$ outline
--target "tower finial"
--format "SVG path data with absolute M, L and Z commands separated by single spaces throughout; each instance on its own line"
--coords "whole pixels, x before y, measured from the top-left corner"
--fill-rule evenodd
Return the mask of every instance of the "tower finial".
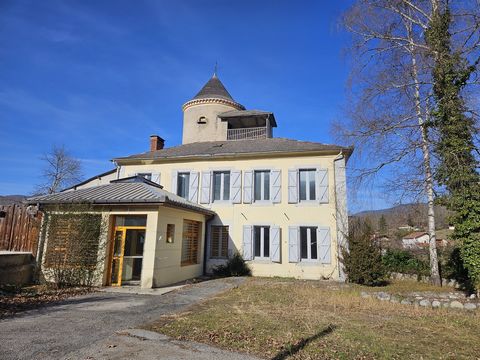
M 215 63 L 213 77 L 217 77 L 217 73 L 218 65 L 217 60 Z

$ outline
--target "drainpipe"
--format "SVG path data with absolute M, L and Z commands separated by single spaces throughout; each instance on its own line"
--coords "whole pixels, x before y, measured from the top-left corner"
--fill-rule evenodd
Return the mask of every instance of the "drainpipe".
M 343 264 L 341 260 L 342 256 L 341 252 L 344 245 L 348 246 L 346 241 L 346 237 L 348 234 L 348 219 L 346 185 L 345 161 L 344 165 L 343 174 L 339 174 L 337 171 L 337 162 L 346 160 L 342 150 L 334 160 L 334 183 L 335 205 L 335 210 L 337 233 L 337 254 L 339 281 L 345 281 L 346 277 Z M 339 188 L 343 185 L 343 189 Z M 343 197 L 339 200 L 339 196 Z
M 121 165 L 117 165 L 119 164 L 114 160 L 111 160 L 111 161 L 115 166 L 117 169 L 117 175 L 116 179 L 118 180 L 120 177 Z
M 204 240 L 204 247 L 203 260 L 203 264 L 202 269 L 203 275 L 206 275 L 207 273 L 207 262 L 208 254 L 207 243 L 207 239 L 208 227 L 210 222 L 213 218 L 213 216 L 209 216 L 207 221 L 206 219 L 205 223 Z

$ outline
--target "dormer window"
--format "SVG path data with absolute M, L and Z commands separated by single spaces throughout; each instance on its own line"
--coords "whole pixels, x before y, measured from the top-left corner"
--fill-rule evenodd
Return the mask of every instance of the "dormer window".
M 207 118 L 203 116 L 201 117 L 197 120 L 197 124 L 206 124 L 207 122 Z

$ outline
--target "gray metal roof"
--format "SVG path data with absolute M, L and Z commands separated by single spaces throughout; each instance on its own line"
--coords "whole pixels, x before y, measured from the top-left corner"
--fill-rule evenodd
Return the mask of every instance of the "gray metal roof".
M 258 110 L 232 110 L 225 112 L 221 113 L 218 115 L 223 121 L 227 121 L 230 123 L 237 122 L 244 127 L 251 125 L 256 126 L 265 126 L 265 122 L 269 119 L 271 127 L 277 127 L 277 125 L 273 112 L 270 112 Z
M 181 145 L 151 152 L 146 152 L 125 157 L 116 158 L 115 160 L 121 162 L 121 160 L 150 159 L 201 158 L 224 157 L 234 157 L 240 155 L 266 154 L 271 155 L 285 153 L 324 152 L 330 151 L 332 152 L 343 151 L 347 157 L 353 152 L 353 148 L 314 142 L 300 141 L 281 138 L 267 138 L 261 139 L 226 141 L 198 142 Z
M 147 180 L 140 176 L 136 176 L 112 181 L 108 184 L 75 190 L 69 190 L 54 194 L 32 197 L 27 199 L 25 203 L 34 204 L 57 204 L 86 203 L 98 205 L 142 204 L 165 204 L 187 209 L 213 216 L 214 212 L 204 207 L 165 190 L 159 185 Z
M 200 99 L 213 98 L 217 98 L 229 100 L 235 102 L 235 101 L 229 93 L 223 84 L 218 78 L 215 73 L 212 77 L 195 96 L 192 100 Z

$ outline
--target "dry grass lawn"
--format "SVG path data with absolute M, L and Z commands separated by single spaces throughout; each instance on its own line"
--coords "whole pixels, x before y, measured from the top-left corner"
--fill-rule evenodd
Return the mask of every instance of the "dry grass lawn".
M 146 327 L 179 339 L 186 339 L 211 344 L 223 348 L 253 354 L 264 358 L 279 359 L 480 359 L 480 312 L 468 312 L 442 309 L 427 309 L 362 298 L 358 294 L 366 288 L 354 286 L 344 286 L 323 282 L 313 282 L 272 279 L 249 278 L 244 284 L 192 308 L 187 312 L 162 318 Z M 386 291 L 439 291 L 429 285 L 401 283 L 390 285 Z

